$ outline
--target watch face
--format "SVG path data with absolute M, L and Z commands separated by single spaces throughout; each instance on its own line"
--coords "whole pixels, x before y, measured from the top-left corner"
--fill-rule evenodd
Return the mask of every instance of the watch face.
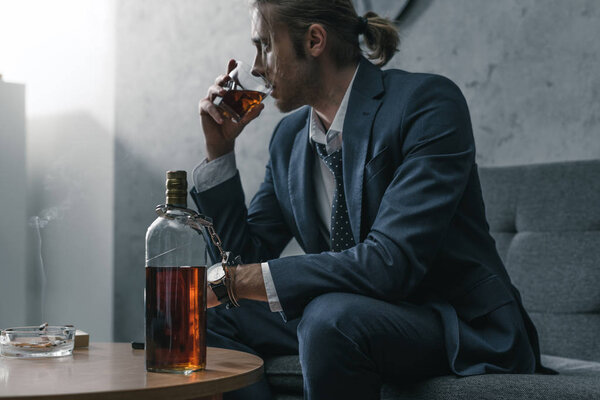
M 225 276 L 225 272 L 222 266 L 221 262 L 220 262 L 216 264 L 215 264 L 208 269 L 207 272 L 207 279 L 210 283 L 211 282 L 217 281 L 221 279 Z

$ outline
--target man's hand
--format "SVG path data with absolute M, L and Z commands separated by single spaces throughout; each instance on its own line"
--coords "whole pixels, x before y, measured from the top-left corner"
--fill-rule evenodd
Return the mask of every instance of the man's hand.
M 207 157 L 208 161 L 211 161 L 230 152 L 234 149 L 235 140 L 247 124 L 254 119 L 259 116 L 265 104 L 260 104 L 252 109 L 237 123 L 229 119 L 224 118 L 218 107 L 213 104 L 215 97 L 224 95 L 226 91 L 222 86 L 231 79 L 228 75 L 222 75 L 217 78 L 214 84 L 208 89 L 207 96 L 199 101 L 199 112 L 206 143 Z M 227 74 L 235 68 L 236 64 L 235 60 L 230 60 L 227 69 Z
M 248 264 L 238 266 L 234 275 L 234 290 L 238 300 L 243 298 L 260 301 L 268 301 L 263 278 L 261 264 Z M 207 285 L 207 308 L 215 307 L 220 304 L 211 288 Z

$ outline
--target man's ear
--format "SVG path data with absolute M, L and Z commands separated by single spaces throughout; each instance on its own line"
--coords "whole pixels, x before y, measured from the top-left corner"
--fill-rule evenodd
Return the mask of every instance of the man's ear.
M 308 27 L 306 35 L 305 46 L 306 54 L 310 55 L 313 57 L 317 57 L 322 54 L 325 50 L 327 39 L 327 32 L 323 26 L 319 24 L 313 24 Z

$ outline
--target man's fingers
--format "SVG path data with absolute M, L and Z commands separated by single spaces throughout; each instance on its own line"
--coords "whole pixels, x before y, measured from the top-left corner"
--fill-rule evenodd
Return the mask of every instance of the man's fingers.
M 214 99 L 217 95 L 223 97 L 226 92 L 226 90 L 222 87 L 216 84 L 209 87 L 206 98 L 207 97 L 210 101 L 214 101 Z
M 227 71 L 228 75 L 237 65 L 237 63 L 235 59 L 230 59 L 228 63 Z
M 231 79 L 229 75 L 220 75 L 215 79 L 214 84 L 217 85 L 221 86 L 222 85 Z
M 215 122 L 219 124 L 223 124 L 223 119 L 217 107 L 207 98 L 205 98 L 200 102 L 199 107 L 199 115 L 210 115 Z

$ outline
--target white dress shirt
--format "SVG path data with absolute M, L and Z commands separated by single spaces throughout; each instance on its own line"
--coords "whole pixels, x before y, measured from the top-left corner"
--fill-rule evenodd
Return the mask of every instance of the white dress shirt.
M 320 226 L 323 239 L 330 243 L 329 234 L 333 196 L 335 191 L 335 180 L 333 174 L 318 155 L 315 148 L 313 147 L 315 164 L 313 168 L 313 178 L 317 203 L 317 212 L 321 222 Z M 311 108 L 309 127 L 309 141 L 326 145 L 327 154 L 331 154 L 342 147 L 342 132 L 347 110 L 350 93 L 358 68 L 358 66 L 350 83 L 347 88 L 330 128 L 326 131 L 315 110 Z M 233 151 L 210 162 L 205 159 L 194 168 L 192 175 L 193 181 L 197 192 L 205 191 L 233 177 L 237 172 L 234 152 Z M 269 267 L 268 262 L 263 262 L 261 267 L 270 310 L 274 312 L 282 310 Z

